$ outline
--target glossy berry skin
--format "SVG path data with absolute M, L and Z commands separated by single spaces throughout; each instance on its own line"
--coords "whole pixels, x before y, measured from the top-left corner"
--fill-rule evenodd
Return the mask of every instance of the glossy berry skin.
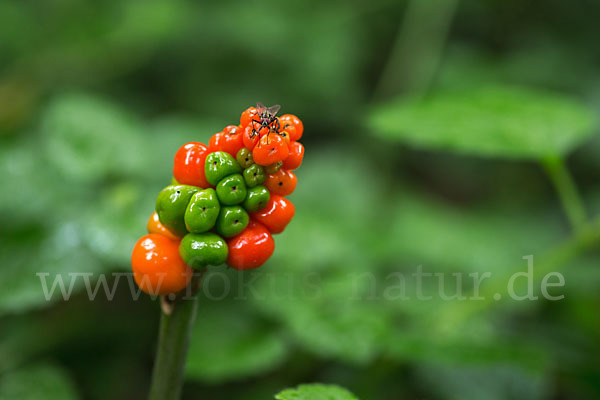
M 184 215 L 185 224 L 188 231 L 194 233 L 200 233 L 205 232 L 213 228 L 220 211 L 220 205 L 215 189 L 209 188 L 193 194 Z
M 251 217 L 266 226 L 269 231 L 273 234 L 277 234 L 283 232 L 285 228 L 291 220 L 295 213 L 295 207 L 290 201 L 279 195 L 275 194 L 271 194 L 270 199 L 265 208 L 257 212 L 251 214 Z
M 247 168 L 243 172 L 243 176 L 247 187 L 251 188 L 252 187 L 262 184 L 266 178 L 266 174 L 262 166 L 255 164 L 253 164 Z
M 189 233 L 182 239 L 178 250 L 184 262 L 192 268 L 197 269 L 203 268 L 209 265 L 213 265 L 217 266 L 223 264 L 226 260 L 228 256 L 228 246 L 224 239 L 213 233 L 207 232 L 205 233 Z
M 240 124 L 243 128 L 244 127 L 248 126 L 253 119 L 258 119 L 258 110 L 254 107 L 249 107 L 249 108 L 242 112 L 240 119 Z
M 295 130 L 288 130 L 291 141 L 295 141 L 299 140 L 302 136 L 303 132 L 303 124 L 301 120 L 297 116 L 290 114 L 286 114 L 280 117 L 280 123 L 282 127 L 282 130 L 286 130 L 286 126 L 290 124 L 294 126 Z
M 254 164 L 254 162 L 252 156 L 252 151 L 247 148 L 244 147 L 240 149 L 236 155 L 236 160 L 244 170 L 246 168 Z
M 284 139 L 284 140 L 288 145 L 289 148 L 290 140 L 290 135 L 288 131 L 286 130 L 285 130 L 278 133 L 279 136 Z
M 208 155 L 206 158 L 205 167 L 205 173 L 207 181 L 212 185 L 215 186 L 225 177 L 234 174 L 242 172 L 242 169 L 233 156 L 228 153 L 222 151 L 218 151 Z
M 222 151 L 222 146 L 224 142 L 224 137 L 223 132 L 217 132 L 209 139 L 208 146 L 208 153 L 214 153 L 212 152 Z
M 206 180 L 204 168 L 206 158 L 209 153 L 207 145 L 197 142 L 191 142 L 182 146 L 175 154 L 173 172 L 174 179 L 180 184 L 182 184 L 206 188 L 210 186 Z
M 216 231 L 222 236 L 228 238 L 237 235 L 245 229 L 249 222 L 249 214 L 240 206 L 223 206 L 219 215 L 215 227 Z
M 251 125 L 244 127 L 243 138 L 242 136 L 243 143 L 246 148 L 250 150 L 254 149 L 260 138 L 260 134 L 254 133 Z
M 150 295 L 165 295 L 178 292 L 184 289 L 188 284 L 191 279 L 193 272 L 185 263 L 182 259 L 179 253 L 179 241 L 171 239 L 161 234 L 153 233 L 144 236 L 138 240 L 134 247 L 131 258 L 131 263 L 135 281 L 142 291 Z
M 248 189 L 247 195 L 242 205 L 246 211 L 251 213 L 258 211 L 262 209 L 267 205 L 270 198 L 270 194 L 265 186 L 260 185 Z
M 265 226 L 255 221 L 251 220 L 246 229 L 236 236 L 228 240 L 229 252 L 227 263 L 233 268 L 239 270 L 246 270 L 260 267 L 270 258 L 274 251 L 275 245 L 273 238 Z
M 288 145 L 286 142 L 280 135 L 274 133 L 262 136 L 258 143 L 253 150 L 253 158 L 256 164 L 266 166 L 283 160 L 288 157 L 289 151 Z
M 156 210 L 161 224 L 177 236 L 181 236 L 185 235 L 186 229 L 184 216 L 188 205 L 191 198 L 200 188 L 194 186 L 182 185 L 171 185 L 163 189 L 159 194 L 156 201 Z
M 178 240 L 178 237 L 161 224 L 158 216 L 157 212 L 153 212 L 147 222 L 147 229 L 148 233 L 153 233 L 160 234 L 174 240 Z
M 280 128 L 281 132 L 287 132 L 290 141 L 294 140 L 290 138 L 295 137 L 296 137 L 296 129 L 292 122 L 288 120 L 281 121 L 280 119 Z
M 283 162 L 283 168 L 290 170 L 294 170 L 298 168 L 302 163 L 304 155 L 304 146 L 300 143 L 295 141 L 291 141 L 289 145 L 289 153 L 287 158 Z
M 219 201 L 224 205 L 233 205 L 240 204 L 246 196 L 247 191 L 244 179 L 241 174 L 234 174 L 224 178 L 217 184 L 216 191 Z
M 266 179 L 264 183 L 265 186 L 271 193 L 280 195 L 285 196 L 292 194 L 296 187 L 297 179 L 294 173 L 283 168 L 273 174 L 269 174 Z
M 240 149 L 244 147 L 243 138 L 243 128 L 234 125 L 230 125 L 225 127 L 222 133 L 222 139 L 221 150 L 226 152 L 230 154 L 235 157 Z

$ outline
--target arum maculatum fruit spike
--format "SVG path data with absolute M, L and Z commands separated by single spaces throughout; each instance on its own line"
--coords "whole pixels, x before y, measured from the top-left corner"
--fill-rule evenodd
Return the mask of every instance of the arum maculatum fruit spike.
M 245 110 L 241 115 L 239 124 L 231 124 L 212 136 L 207 145 L 199 142 L 186 143 L 175 153 L 172 183 L 160 192 L 157 198 L 155 212 L 151 214 L 147 224 L 148 235 L 141 238 L 135 245 L 132 256 L 132 267 L 135 279 L 142 291 L 152 295 L 164 295 L 181 291 L 189 284 L 193 270 L 225 264 L 240 271 L 262 266 L 273 254 L 275 245 L 272 235 L 283 232 L 295 214 L 294 205 L 285 197 L 295 191 L 297 178 L 294 171 L 303 163 L 304 147 L 297 141 L 302 137 L 304 127 L 299 118 L 291 114 L 276 116 L 271 109 L 258 104 Z

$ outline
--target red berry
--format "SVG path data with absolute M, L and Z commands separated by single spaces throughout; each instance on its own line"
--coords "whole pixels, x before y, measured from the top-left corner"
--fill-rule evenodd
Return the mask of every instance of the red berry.
M 184 145 L 176 152 L 174 160 L 173 175 L 177 182 L 181 184 L 206 188 L 210 186 L 206 179 L 204 166 L 206 157 L 210 152 L 207 146 L 198 142 L 191 142 Z
M 289 153 L 287 158 L 283 162 L 283 168 L 290 170 L 294 170 L 298 168 L 302 164 L 304 153 L 304 148 L 302 144 L 296 141 L 292 141 L 289 145 Z
M 300 119 L 296 116 L 291 114 L 286 114 L 280 117 L 280 123 L 283 131 L 287 129 L 289 125 L 295 126 L 293 130 L 288 130 L 291 140 L 295 141 L 299 140 L 302 136 L 303 132 L 303 124 Z
M 253 131 L 252 126 L 248 126 L 244 128 L 243 137 L 243 142 L 244 146 L 250 150 L 253 150 L 255 146 L 258 142 L 260 138 L 258 133 L 253 133 Z
M 288 143 L 279 135 L 275 133 L 262 136 L 258 144 L 253 148 L 253 159 L 258 165 L 267 166 L 286 159 L 289 153 Z
M 295 208 L 292 202 L 277 194 L 271 194 L 269 201 L 265 207 L 259 211 L 251 214 L 252 217 L 259 222 L 265 225 L 272 234 L 277 234 L 282 232 L 293 217 L 295 213 Z
M 269 190 L 271 194 L 277 194 L 282 196 L 286 196 L 291 194 L 295 189 L 297 183 L 297 179 L 295 175 L 291 172 L 282 168 L 276 172 L 268 175 L 263 185 Z
M 289 145 L 291 141 L 289 132 L 287 130 L 283 130 L 278 133 L 279 136 L 283 138 L 285 142 Z
M 209 153 L 212 153 L 218 151 L 222 151 L 222 146 L 224 141 L 223 136 L 223 132 L 216 132 L 209 140 L 208 145 Z
M 221 150 L 226 152 L 230 154 L 234 157 L 236 157 L 237 153 L 240 149 L 244 147 L 243 138 L 243 131 L 241 127 L 233 125 L 229 125 L 223 130 L 222 134 L 223 142 L 221 146 Z
M 240 124 L 243 128 L 244 127 L 248 126 L 253 119 L 258 119 L 258 110 L 254 107 L 250 107 L 243 112 L 242 113 L 240 119 Z
M 229 252 L 227 262 L 232 268 L 239 270 L 245 270 L 259 267 L 265 263 L 274 252 L 275 242 L 266 227 L 258 222 L 251 220 L 246 228 L 238 235 L 228 240 L 228 244 Z

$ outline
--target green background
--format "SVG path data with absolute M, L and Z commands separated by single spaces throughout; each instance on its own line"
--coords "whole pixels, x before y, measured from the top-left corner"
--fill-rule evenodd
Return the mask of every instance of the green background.
M 143 234 L 157 193 L 170 182 L 174 152 L 187 141 L 207 141 L 210 135 L 237 121 L 242 110 L 259 101 L 299 116 L 304 121 L 306 154 L 293 196 L 297 216 L 284 233 L 276 237 L 276 253 L 257 275 L 212 266 L 206 278 L 186 371 L 185 399 L 268 399 L 288 387 L 315 381 L 343 386 L 362 399 L 600 399 L 600 269 L 599 262 L 600 224 L 591 220 L 600 209 L 600 143 L 596 113 L 600 102 L 599 1 L 472 0 L 230 1 L 147 0 L 131 1 L 22 0 L 0 2 L 0 399 L 143 399 L 147 394 L 158 327 L 159 305 L 145 295 L 135 302 L 124 279 L 109 302 L 102 290 L 91 302 L 82 277 L 76 279 L 71 300 L 45 300 L 37 272 L 49 273 L 49 283 L 58 274 L 89 273 L 92 289 L 101 273 L 114 283 L 113 273 L 129 271 L 129 256 L 135 240 Z M 466 296 L 472 292 L 467 273 L 490 272 L 494 275 L 481 289 L 486 301 L 417 300 L 411 275 L 419 266 L 430 273 L 464 273 Z M 527 255 L 534 255 L 536 294 L 545 272 L 560 271 L 566 284 L 549 292 L 564 295 L 563 301 L 515 301 L 506 297 L 506 282 L 512 273 L 526 270 Z M 399 272 L 405 276 L 408 300 L 394 298 L 389 290 Z M 585 216 L 563 166 L 568 165 L 583 200 Z M 560 187 L 567 213 L 563 211 L 552 181 Z M 430 280 L 424 290 L 437 294 L 437 281 Z M 341 389 L 330 395 L 348 399 Z M 306 397 L 317 400 L 318 387 Z

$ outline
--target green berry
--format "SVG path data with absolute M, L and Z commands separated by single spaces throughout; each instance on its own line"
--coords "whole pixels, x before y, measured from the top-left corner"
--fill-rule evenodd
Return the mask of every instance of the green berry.
M 236 159 L 242 168 L 246 168 L 250 166 L 255 163 L 254 162 L 252 156 L 252 151 L 244 147 L 243 148 L 239 150 L 236 156 Z
M 227 238 L 235 236 L 243 231 L 247 226 L 249 222 L 249 215 L 241 206 L 226 206 L 221 208 L 215 227 L 218 233 Z
M 218 184 L 224 177 L 241 172 L 242 170 L 237 161 L 229 154 L 225 152 L 219 151 L 210 154 L 206 157 L 205 166 L 205 173 L 207 181 L 214 186 Z
M 200 189 L 194 186 L 182 185 L 170 185 L 163 189 L 159 194 L 156 201 L 156 210 L 161 224 L 171 231 L 179 236 L 183 236 L 186 232 L 185 220 L 184 216 L 189 202 L 193 195 Z
M 243 175 L 245 182 L 248 187 L 253 187 L 261 184 L 265 181 L 266 177 L 265 171 L 263 167 L 257 164 L 254 164 L 247 168 L 243 171 Z
M 282 161 L 278 161 L 278 162 L 271 164 L 265 167 L 265 172 L 268 174 L 273 174 L 279 171 L 283 165 L 283 163 Z
M 208 188 L 195 193 L 192 197 L 185 212 L 185 224 L 189 232 L 196 233 L 200 233 L 205 232 L 213 228 L 220 211 L 220 204 L 214 189 Z
M 224 205 L 231 205 L 240 204 L 245 199 L 247 191 L 242 175 L 238 174 L 234 174 L 224 178 L 217 184 L 216 191 L 219 201 Z
M 179 248 L 180 254 L 185 263 L 189 266 L 196 269 L 202 268 L 208 265 L 221 265 L 227 260 L 228 254 L 228 248 L 227 244 L 223 238 L 215 233 L 189 233 L 182 238 Z
M 249 213 L 258 211 L 264 208 L 268 202 L 270 198 L 270 194 L 266 187 L 260 185 L 248 189 L 247 195 L 242 205 Z

